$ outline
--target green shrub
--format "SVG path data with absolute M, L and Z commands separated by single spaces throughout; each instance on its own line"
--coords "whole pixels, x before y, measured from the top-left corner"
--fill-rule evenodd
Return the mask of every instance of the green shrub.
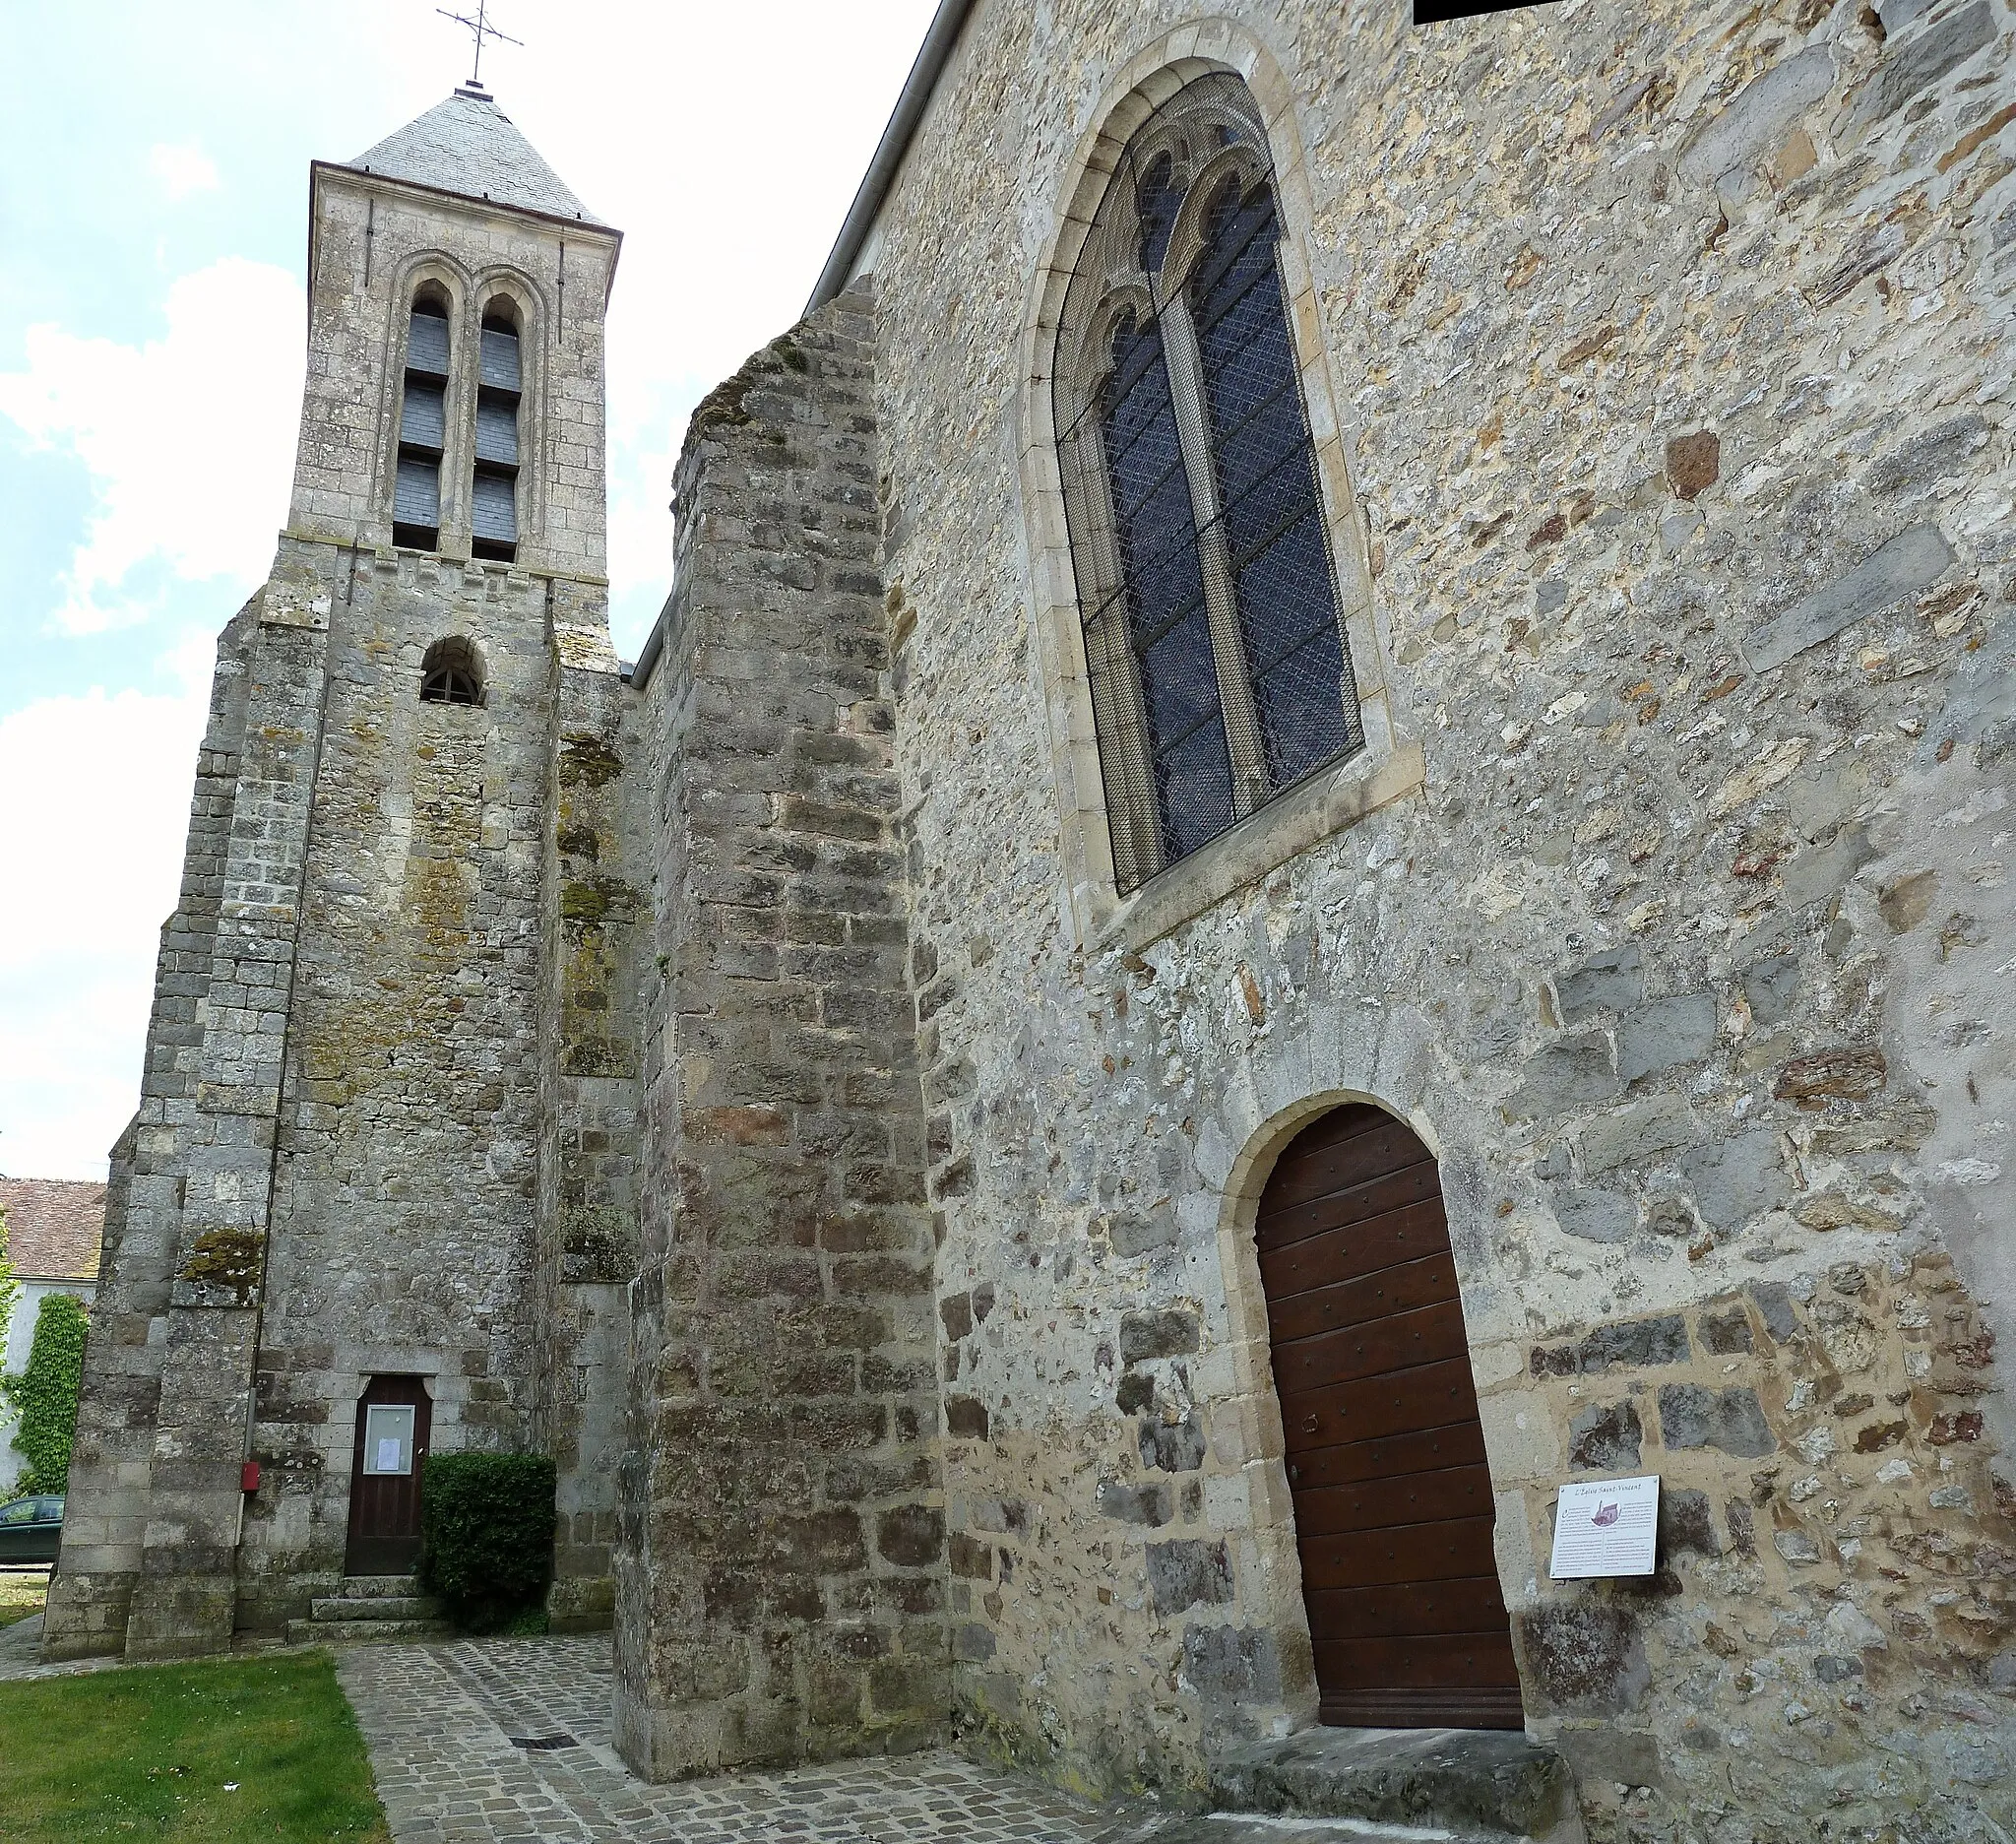
M 423 1588 L 441 1600 L 452 1618 L 469 1631 L 493 1631 L 540 1605 L 550 1573 L 555 1527 L 556 1466 L 545 1456 L 481 1453 L 431 1454 L 424 1463 L 421 1497 L 422 1555 L 420 1569 Z
M 74 1438 L 88 1323 L 86 1308 L 75 1296 L 55 1292 L 40 1300 L 27 1366 L 21 1375 L 5 1379 L 6 1396 L 21 1418 L 11 1441 L 29 1462 L 16 1490 L 23 1494 L 64 1494 Z

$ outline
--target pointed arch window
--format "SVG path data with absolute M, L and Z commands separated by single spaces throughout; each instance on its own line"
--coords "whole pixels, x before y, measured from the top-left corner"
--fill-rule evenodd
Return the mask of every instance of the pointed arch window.
M 1214 74 L 1185 86 L 1132 135 L 1107 187 L 1065 296 L 1053 375 L 1055 424 L 1118 888 L 1124 893 L 1198 849 L 1316 771 L 1355 751 L 1364 741 L 1279 262 L 1281 231 L 1266 138 L 1250 95 L 1234 76 Z
M 441 465 L 445 439 L 450 342 L 447 298 L 436 288 L 426 287 L 415 297 L 410 316 L 395 486 L 394 540 L 398 545 L 426 550 L 437 549 L 439 540 Z
M 520 418 L 522 376 L 519 323 L 509 301 L 499 297 L 486 308 L 481 324 L 472 500 L 472 551 L 479 558 L 514 561 L 518 538 L 517 489 L 520 467 Z

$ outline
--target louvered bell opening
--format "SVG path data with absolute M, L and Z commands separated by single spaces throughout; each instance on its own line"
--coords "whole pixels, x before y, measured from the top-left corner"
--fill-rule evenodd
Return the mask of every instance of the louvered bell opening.
M 445 315 L 431 305 L 416 306 L 410 317 L 407 366 L 410 370 L 445 379 L 449 370 L 449 323 Z
M 515 503 L 515 477 L 510 475 L 478 470 L 473 480 L 472 535 L 476 540 L 493 544 L 515 545 L 517 535 Z
M 424 529 L 430 532 L 438 528 L 440 512 L 439 464 L 434 460 L 402 456 L 399 462 L 395 495 L 395 521 L 399 526 Z
M 475 454 L 477 460 L 515 467 L 519 463 L 518 401 L 484 389 L 479 393 L 475 419 Z
M 409 378 L 405 392 L 399 440 L 404 444 L 439 452 L 445 445 L 445 384 L 418 378 Z
M 515 332 L 485 326 L 480 333 L 479 382 L 483 387 L 517 393 L 522 389 L 519 338 Z

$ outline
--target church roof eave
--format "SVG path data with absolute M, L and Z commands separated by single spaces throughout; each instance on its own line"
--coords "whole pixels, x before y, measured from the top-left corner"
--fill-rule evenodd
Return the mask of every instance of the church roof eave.
M 808 315 L 841 293 L 849 283 L 955 47 L 976 0 L 941 0 L 923 41 L 829 256 L 804 310 Z

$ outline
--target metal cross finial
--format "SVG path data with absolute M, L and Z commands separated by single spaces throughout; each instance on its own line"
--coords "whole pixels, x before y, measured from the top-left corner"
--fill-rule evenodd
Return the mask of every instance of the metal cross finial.
M 480 90 L 479 70 L 481 54 L 485 37 L 494 38 L 522 46 L 524 42 L 487 24 L 486 13 L 487 0 L 478 0 L 477 14 L 474 19 L 437 7 L 437 13 L 465 26 L 472 31 L 474 40 L 474 56 L 470 86 Z

